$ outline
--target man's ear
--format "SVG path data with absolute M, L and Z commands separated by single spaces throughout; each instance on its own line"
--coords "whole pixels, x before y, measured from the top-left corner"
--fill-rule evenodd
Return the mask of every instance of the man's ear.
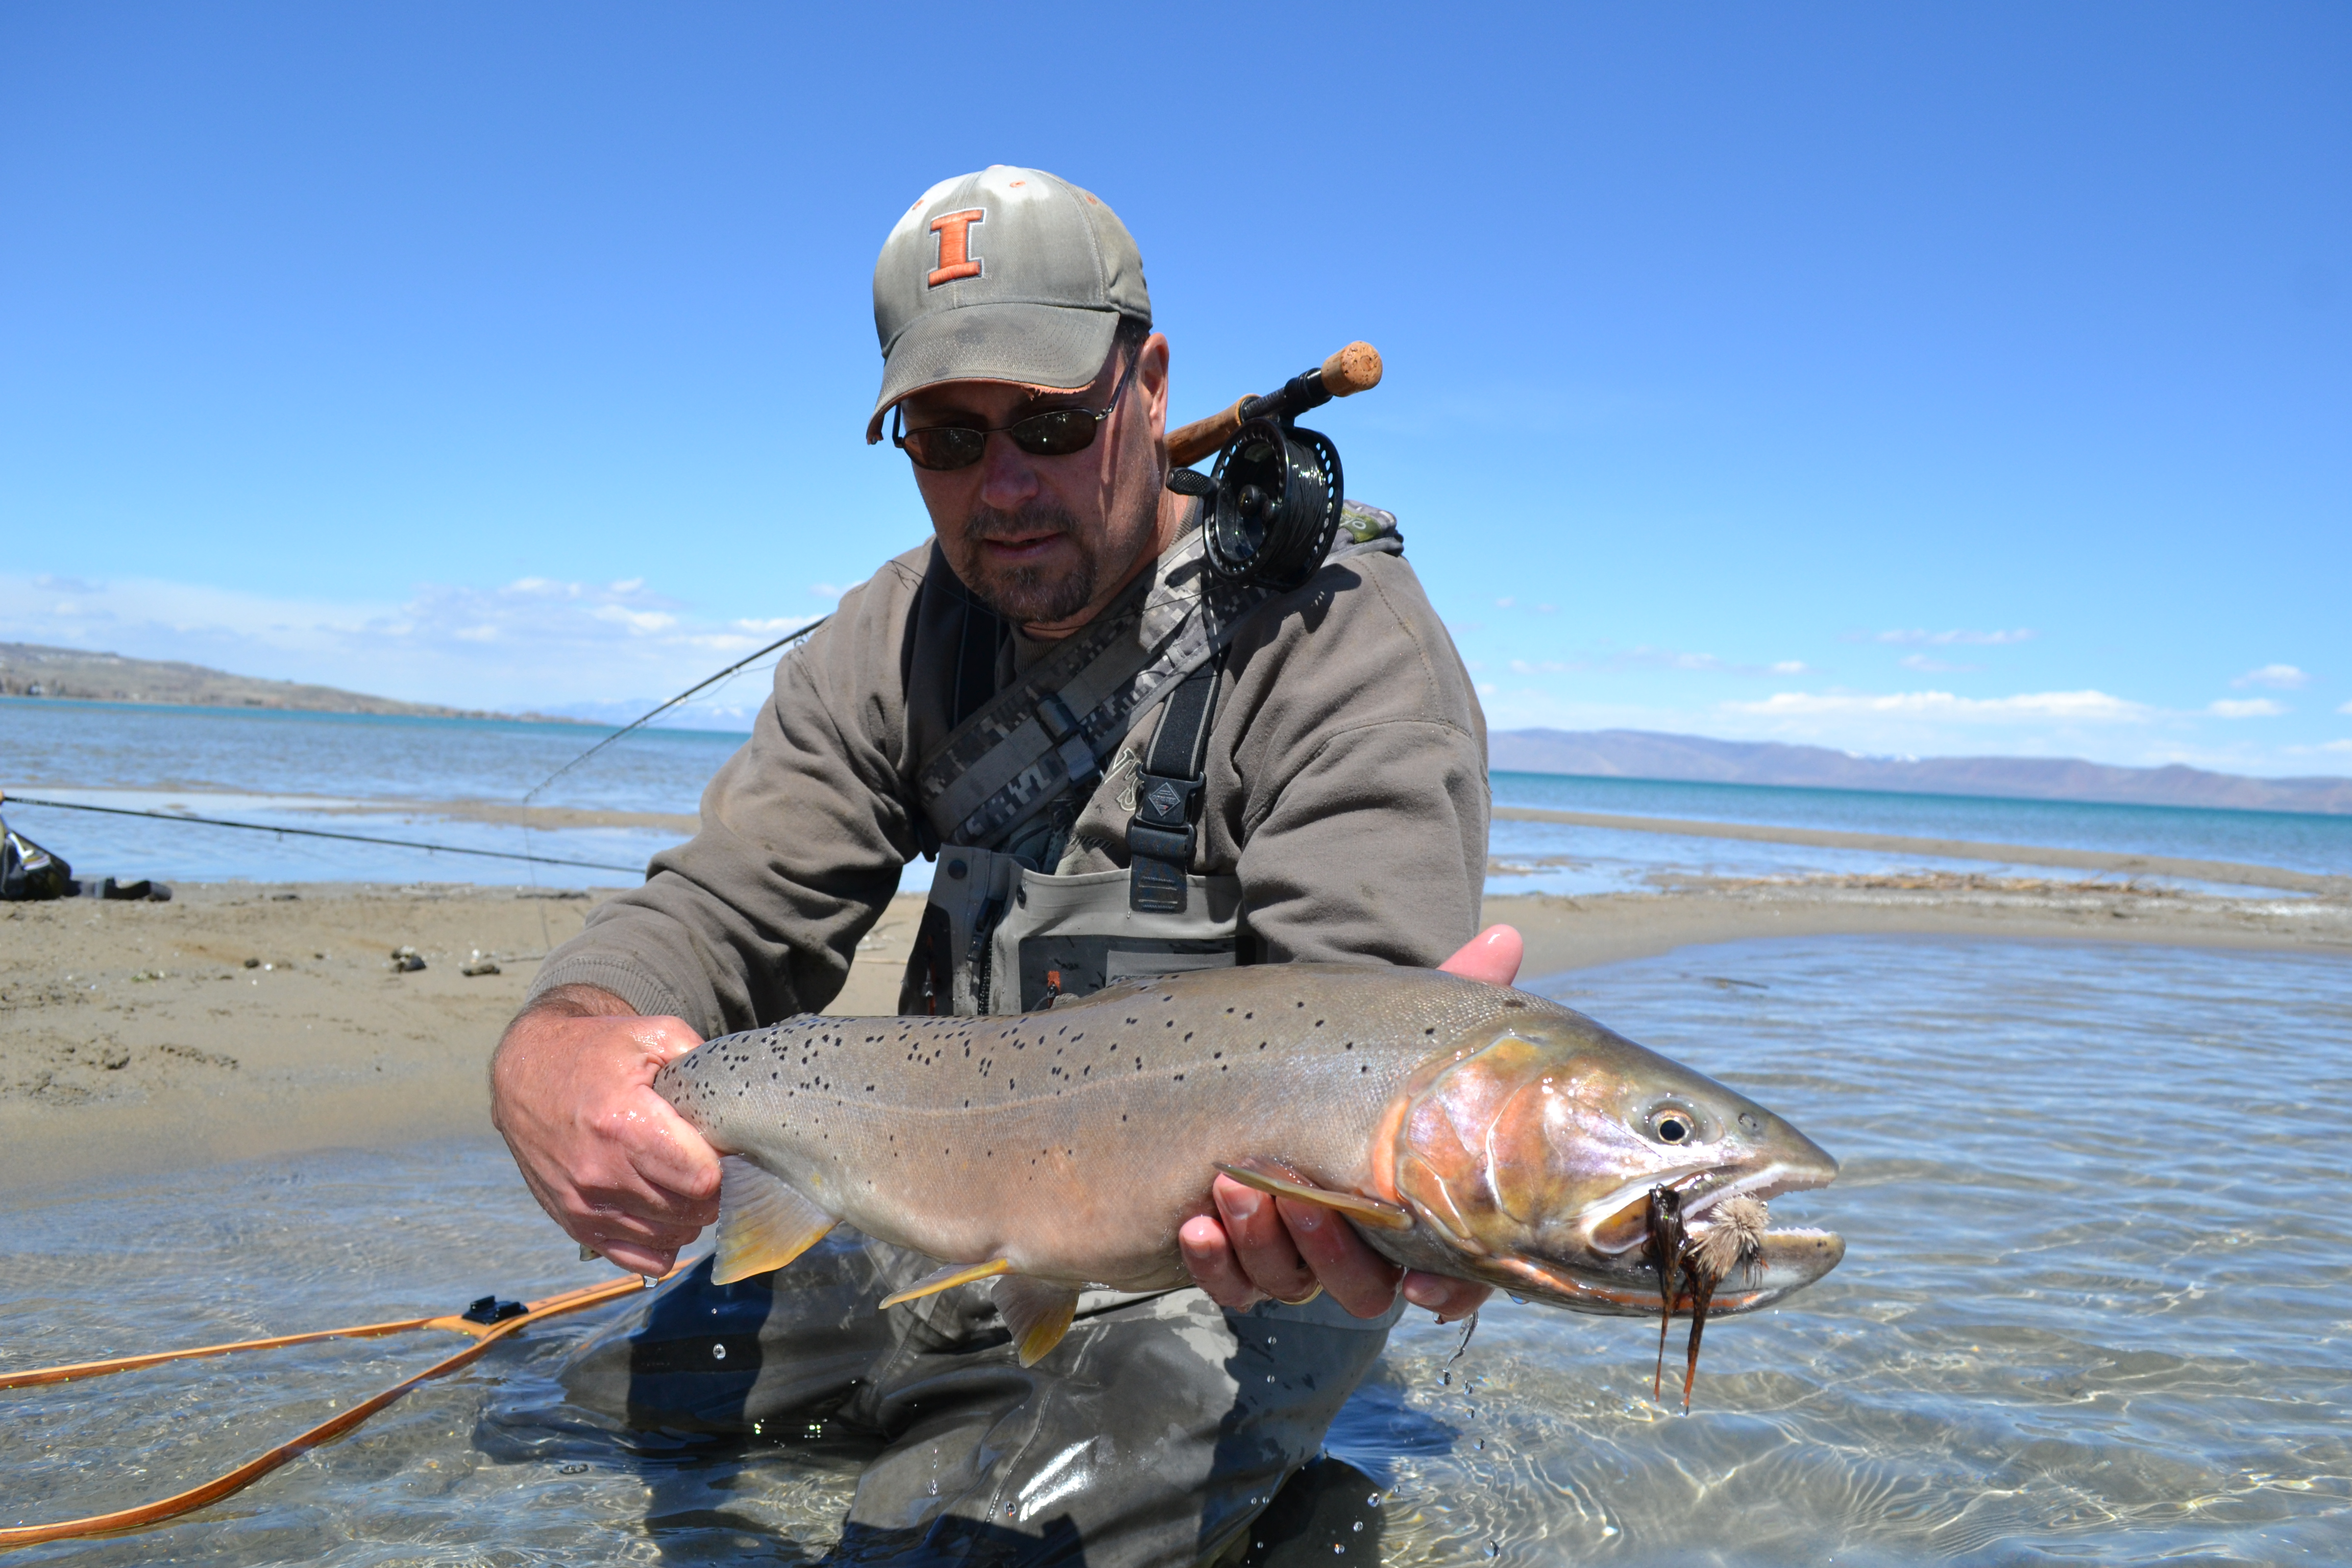
M 1165 336 L 1155 331 L 1148 337 L 1140 350 L 1136 379 L 1138 391 L 1142 394 L 1149 418 L 1149 426 L 1155 443 L 1164 442 L 1170 387 L 1169 378 L 1170 347 Z

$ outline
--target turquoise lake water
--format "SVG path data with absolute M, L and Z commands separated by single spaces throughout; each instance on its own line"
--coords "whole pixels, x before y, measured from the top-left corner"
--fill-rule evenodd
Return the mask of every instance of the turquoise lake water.
M 634 867 L 672 839 L 667 832 L 602 826 L 537 832 L 447 816 L 434 807 L 453 801 L 513 804 L 608 731 L 586 725 L 303 714 L 0 699 L 0 789 L 78 801 L 339 830 Z M 1846 830 L 2244 862 L 2326 874 L 2352 875 L 2352 817 L 1503 773 L 1492 780 L 1496 805 Z M 628 872 L 485 860 L 17 806 L 10 822 L 68 857 L 82 873 L 188 879 L 457 881 L 581 886 L 625 884 Z M 1496 821 L 1492 849 L 1498 861 L 1527 861 L 1528 873 L 1495 878 L 1492 891 L 1602 891 L 1641 889 L 1663 872 L 1757 876 L 1927 868 L 1992 872 L 2036 869 L 1980 862 Z M 708 777 L 742 742 L 738 734 L 656 729 L 634 733 L 559 780 L 538 803 L 597 810 L 692 814 Z M 399 802 L 404 809 L 321 815 L 321 802 L 357 808 Z M 918 860 L 903 885 L 926 886 L 929 868 Z

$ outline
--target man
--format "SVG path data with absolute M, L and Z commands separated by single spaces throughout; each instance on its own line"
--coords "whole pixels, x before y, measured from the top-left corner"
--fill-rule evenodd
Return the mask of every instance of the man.
M 783 661 L 753 736 L 705 792 L 701 829 L 549 959 L 493 1062 L 494 1116 L 535 1196 L 567 1232 L 622 1267 L 658 1274 L 716 1214 L 717 1157 L 648 1086 L 654 1071 L 705 1037 L 825 1006 L 913 857 L 936 855 L 933 892 L 901 1010 L 1011 1013 L 1129 975 L 1242 962 L 1440 963 L 1501 983 L 1517 968 L 1517 937 L 1475 931 L 1488 827 L 1483 725 L 1467 677 L 1390 531 L 1371 525 L 1299 585 L 1220 582 L 1202 561 L 1195 500 L 1167 489 L 1168 343 L 1153 331 L 1139 258 L 1119 220 L 1094 196 L 1043 172 L 999 166 L 933 187 L 896 226 L 876 268 L 876 316 L 887 365 L 868 441 L 893 417 L 936 535 L 845 596 L 834 619 Z M 983 1285 L 877 1313 L 875 1302 L 935 1265 L 843 1231 L 776 1276 L 722 1288 L 694 1269 L 579 1355 L 565 1380 L 574 1398 L 646 1426 L 761 1430 L 785 1418 L 880 1444 L 850 1511 L 845 1558 L 1181 1564 L 1219 1553 L 1307 1458 L 1401 1310 L 1399 1276 L 1332 1216 L 1223 1181 L 1180 1240 L 1201 1289 L 1136 1300 L 1096 1292 L 1059 1349 L 1020 1369 Z M 1402 1296 L 1446 1315 L 1470 1311 L 1486 1292 L 1447 1279 L 1411 1276 Z

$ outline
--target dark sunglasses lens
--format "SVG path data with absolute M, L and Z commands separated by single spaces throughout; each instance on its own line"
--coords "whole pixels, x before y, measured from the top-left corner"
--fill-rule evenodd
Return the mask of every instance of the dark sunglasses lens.
M 1094 441 L 1098 422 L 1090 411 L 1076 409 L 1050 411 L 1016 423 L 1006 433 L 1022 451 L 1034 456 L 1058 456 L 1075 453 L 1089 447 Z
M 977 463 L 984 449 L 985 433 L 963 427 L 943 426 L 906 431 L 903 440 L 904 447 L 916 465 L 931 470 L 950 470 Z

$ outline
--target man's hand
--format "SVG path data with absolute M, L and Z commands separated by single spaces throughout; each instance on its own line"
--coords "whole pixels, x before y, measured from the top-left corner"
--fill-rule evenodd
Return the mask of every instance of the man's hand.
M 1197 1284 L 1219 1305 L 1240 1310 L 1266 1297 L 1294 1302 L 1311 1298 L 1318 1286 L 1353 1315 L 1369 1318 L 1387 1310 L 1401 1285 L 1406 1300 L 1447 1320 L 1475 1311 L 1492 1288 L 1422 1271 L 1402 1271 L 1372 1250 L 1339 1215 L 1319 1206 L 1266 1194 L 1220 1174 L 1212 1191 L 1222 1221 L 1203 1215 L 1187 1222 L 1179 1234 L 1184 1258 Z M 1512 927 L 1490 926 L 1440 966 L 1449 973 L 1506 986 L 1515 979 L 1523 953 L 1522 938 Z
M 650 1086 L 656 1070 L 702 1042 L 680 1018 L 639 1016 L 618 996 L 593 986 L 571 985 L 553 989 L 509 1024 L 491 1065 L 492 1114 L 535 1198 L 565 1232 L 625 1269 L 657 1276 L 671 1268 L 677 1251 L 718 1216 L 719 1155 Z

